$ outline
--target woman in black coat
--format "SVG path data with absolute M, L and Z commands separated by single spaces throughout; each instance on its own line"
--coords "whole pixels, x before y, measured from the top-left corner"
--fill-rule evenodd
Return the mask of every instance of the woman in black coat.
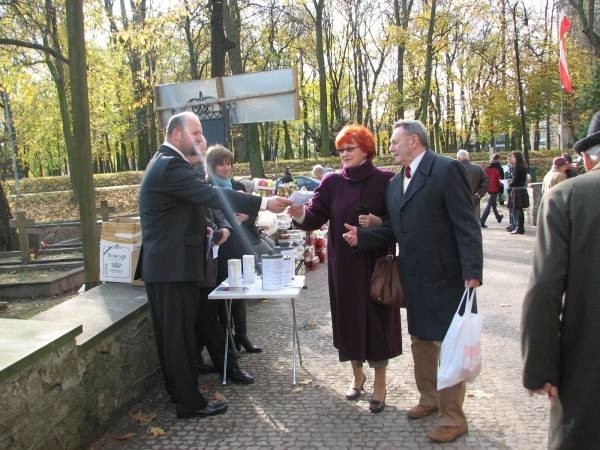
M 264 253 L 268 253 L 271 249 L 263 242 L 259 230 L 255 225 L 256 217 L 252 217 L 242 214 L 235 214 L 235 221 L 232 232 L 229 238 L 219 249 L 217 282 L 220 283 L 227 278 L 227 263 L 229 259 L 241 259 L 243 255 L 254 254 L 255 258 Z M 206 168 L 209 182 L 213 185 L 228 190 L 237 190 L 245 192 L 243 184 L 232 179 L 233 154 L 229 150 L 221 145 L 214 145 L 209 148 L 206 157 Z M 249 339 L 247 335 L 246 312 L 246 305 L 244 300 L 233 300 L 231 313 L 234 325 L 234 342 L 239 351 L 243 346 L 247 352 L 254 353 L 262 352 L 262 348 L 255 346 Z M 220 314 L 224 326 L 227 319 L 224 306 Z
M 520 151 L 514 151 L 509 156 L 511 165 L 514 167 L 514 174 L 512 180 L 509 185 L 510 190 L 510 194 L 508 202 L 508 208 L 512 211 L 514 227 L 506 230 L 514 234 L 524 234 L 524 209 L 530 206 L 527 190 L 527 166 Z

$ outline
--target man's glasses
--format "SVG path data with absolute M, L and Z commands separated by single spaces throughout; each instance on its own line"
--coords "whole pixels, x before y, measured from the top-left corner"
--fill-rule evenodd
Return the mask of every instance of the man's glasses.
M 355 145 L 351 146 L 348 146 L 337 149 L 338 153 L 340 153 L 340 154 L 347 151 L 347 152 L 351 152 L 360 147 L 358 146 L 360 145 Z

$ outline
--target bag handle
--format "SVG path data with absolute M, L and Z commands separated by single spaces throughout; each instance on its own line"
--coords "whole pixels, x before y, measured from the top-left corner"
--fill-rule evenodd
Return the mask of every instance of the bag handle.
M 478 314 L 473 312 L 473 304 L 475 297 L 476 288 L 472 288 L 466 287 L 464 291 L 455 314 L 455 315 L 459 313 L 464 302 L 465 306 L 463 312 L 463 316 L 467 311 L 471 314 Z

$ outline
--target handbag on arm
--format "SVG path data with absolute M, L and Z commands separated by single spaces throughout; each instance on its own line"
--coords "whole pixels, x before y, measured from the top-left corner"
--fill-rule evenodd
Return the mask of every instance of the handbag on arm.
M 371 278 L 370 298 L 377 304 L 382 306 L 397 307 L 395 308 L 405 307 L 404 298 L 404 293 L 397 265 L 397 258 L 394 253 L 393 249 L 389 248 L 386 256 L 382 256 L 376 260 L 373 272 Z

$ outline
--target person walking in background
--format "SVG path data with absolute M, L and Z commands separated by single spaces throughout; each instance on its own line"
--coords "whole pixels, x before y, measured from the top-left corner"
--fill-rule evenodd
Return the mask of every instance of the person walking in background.
M 462 165 L 455 160 L 436 154 L 428 148 L 428 132 L 420 121 L 402 120 L 394 124 L 390 147 L 396 163 L 403 166 L 401 172 L 392 179 L 385 194 L 389 217 L 382 226 L 366 229 L 347 224 L 344 238 L 349 245 L 363 251 L 385 247 L 396 239 L 399 246 L 398 267 L 404 286 L 408 325 L 411 341 L 415 379 L 420 396 L 419 400 L 406 414 L 414 421 L 437 412 L 437 425 L 426 434 L 435 442 L 451 442 L 468 431 L 467 420 L 463 410 L 465 382 L 437 391 L 437 368 L 441 344 L 461 300 L 465 287 L 475 288 L 481 284 L 483 262 L 482 239 L 479 218 L 474 211 L 471 184 Z
M 513 234 L 524 234 L 524 210 L 530 206 L 527 190 L 527 166 L 520 151 L 513 151 L 509 156 L 511 165 L 513 168 L 513 176 L 509 185 L 510 191 L 508 203 L 508 207 L 512 215 L 512 226 L 506 229 Z
M 570 166 L 566 159 L 562 157 L 555 157 L 553 161 L 551 169 L 545 174 L 543 181 L 542 190 L 542 194 L 546 192 L 551 188 L 559 183 L 568 179 L 567 173 L 570 167 Z
M 600 433 L 598 429 L 598 419 L 594 412 L 600 402 L 600 355 L 597 348 L 600 338 L 600 309 L 599 305 L 600 279 L 596 272 L 600 262 L 600 240 L 598 234 L 600 227 L 600 111 L 591 120 L 587 136 L 575 143 L 574 149 L 582 155 L 587 173 L 560 183 L 543 195 L 538 215 L 536 243 L 534 253 L 533 270 L 523 304 L 521 324 L 521 342 L 524 365 L 523 386 L 530 391 L 547 395 L 550 401 L 550 421 L 548 443 L 549 449 L 600 449 Z
M 318 164 L 314 165 L 311 172 L 313 177 L 314 178 L 320 181 L 323 177 L 324 173 L 324 169 L 322 165 Z
M 457 160 L 461 162 L 465 168 L 471 184 L 474 202 L 475 213 L 478 218 L 480 217 L 480 200 L 487 193 L 488 178 L 484 170 L 479 165 L 475 165 L 470 162 L 470 156 L 468 151 L 462 149 L 457 152 Z
M 503 216 L 497 211 L 497 198 L 500 192 L 501 182 L 504 178 L 504 172 L 500 163 L 500 154 L 493 154 L 491 158 L 490 163 L 485 169 L 486 174 L 488 178 L 488 187 L 487 185 L 488 201 L 481 218 L 481 227 L 486 229 L 485 223 L 492 209 L 498 223 L 501 223 Z
M 364 360 L 376 371 L 369 408 L 375 414 L 384 410 L 386 396 L 386 371 L 388 360 L 402 353 L 399 309 L 378 305 L 370 299 L 370 281 L 376 259 L 387 254 L 387 248 L 358 253 L 346 245 L 343 239 L 344 224 L 348 222 L 364 228 L 380 225 L 387 214 L 385 199 L 386 188 L 393 173 L 375 168 L 372 162 L 375 151 L 375 141 L 372 133 L 363 125 L 346 125 L 337 135 L 335 145 L 342 161 L 342 169 L 325 177 L 317 189 L 309 206 L 291 206 L 289 212 L 298 227 L 307 230 L 318 229 L 329 220 L 328 259 L 329 289 L 334 345 L 338 350 L 340 362 L 350 361 L 353 374 L 353 381 L 345 396 L 349 400 L 359 399 L 366 379 L 363 367 Z
M 260 208 L 267 208 L 274 212 L 281 212 L 292 203 L 287 199 L 278 197 L 264 198 L 212 188 L 194 169 L 187 158 L 197 153 L 204 140 L 201 123 L 196 115 L 190 112 L 184 112 L 172 116 L 168 123 L 165 142 L 161 145 L 147 166 L 140 185 L 139 205 L 142 233 L 142 243 L 136 276 L 144 280 L 153 324 L 157 350 L 167 392 L 174 403 L 178 418 L 203 417 L 226 412 L 227 404 L 222 400 L 207 401 L 198 389 L 197 346 L 196 324 L 198 305 L 198 288 L 204 280 L 205 246 L 207 227 L 205 207 L 216 209 L 230 208 L 248 214 L 257 214 Z

